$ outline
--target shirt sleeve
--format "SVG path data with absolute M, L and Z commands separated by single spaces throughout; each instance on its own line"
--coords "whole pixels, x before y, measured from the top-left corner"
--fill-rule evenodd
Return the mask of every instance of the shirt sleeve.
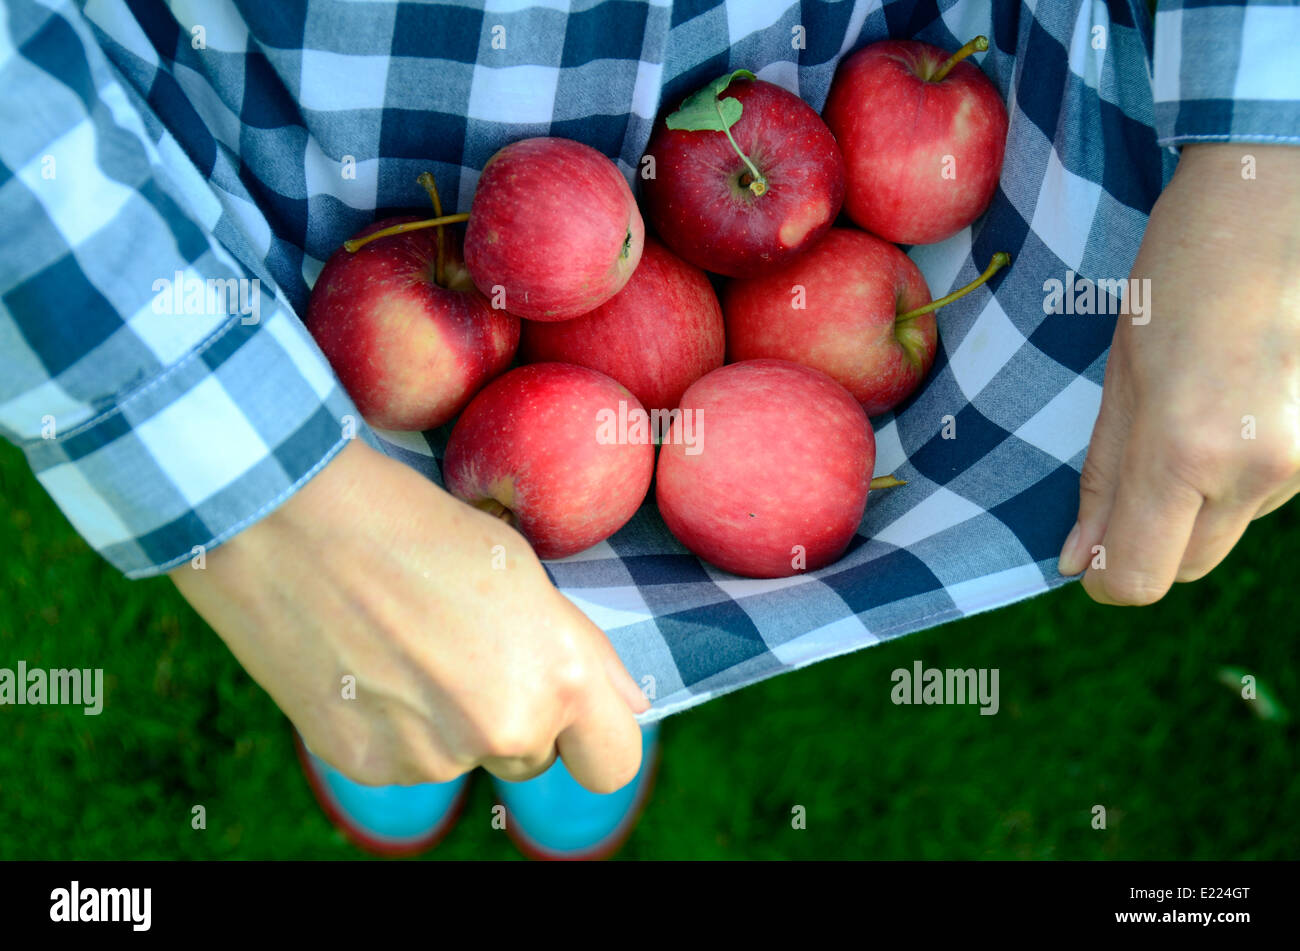
M 75 8 L 57 12 L 22 0 L 0 6 L 0 276 L 0 434 L 23 448 L 36 476 L 87 542 L 131 578 L 157 574 L 221 543 L 273 510 L 326 464 L 352 437 L 376 442 L 290 306 L 237 262 L 171 191 L 141 120 Z
M 1161 0 L 1155 16 L 1153 80 L 1157 138 L 1160 145 L 1175 146 L 1198 142 L 1247 142 L 1300 144 L 1300 71 L 1296 67 L 1297 43 L 1300 39 L 1300 5 L 1284 2 L 1253 2 L 1246 0 L 1207 3 L 1202 0 Z

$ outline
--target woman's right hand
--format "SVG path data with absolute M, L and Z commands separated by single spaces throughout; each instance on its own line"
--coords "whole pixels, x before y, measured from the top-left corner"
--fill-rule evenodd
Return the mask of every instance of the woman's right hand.
M 641 740 L 634 714 L 650 707 L 603 633 L 554 588 L 526 541 L 505 523 L 458 501 L 414 471 L 359 442 L 353 442 L 281 507 L 208 554 L 203 570 L 184 565 L 169 572 L 178 588 L 294 723 L 311 751 L 358 782 L 374 785 L 446 782 L 479 765 L 506 780 L 524 780 L 548 768 L 558 752 L 575 779 L 594 792 L 612 792 L 633 779 L 640 765 Z

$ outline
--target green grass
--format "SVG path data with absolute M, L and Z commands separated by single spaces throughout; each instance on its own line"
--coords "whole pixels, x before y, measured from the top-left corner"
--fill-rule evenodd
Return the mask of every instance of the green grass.
M 1225 666 L 1252 672 L 1285 712 L 1299 709 L 1292 572 L 1300 552 L 1299 511 L 1293 505 L 1257 524 L 1227 562 L 1202 583 L 1180 587 L 1155 608 L 1119 610 L 1094 606 L 1077 585 L 1016 606 L 925 632 L 757 685 L 666 721 L 660 783 L 624 858 L 1294 858 L 1300 855 L 1300 798 L 1296 719 L 1263 719 L 1219 678 Z M 18 451 L 3 445 L 0 449 L 0 562 L 5 596 L 0 604 L 0 666 L 104 667 L 108 702 L 98 718 L 68 707 L 0 707 L 0 858 L 356 858 L 316 806 L 295 762 L 288 723 L 166 581 L 126 582 L 81 542 L 29 473 Z M 890 703 L 890 672 L 919 658 L 930 667 L 999 667 L 1002 712 L 981 717 L 974 707 L 906 707 Z M 462 822 L 430 858 L 508 858 L 516 855 L 503 833 L 491 830 L 491 787 L 479 781 Z M 1108 829 L 1091 829 L 1093 804 L 1107 807 Z M 206 807 L 207 830 L 191 829 L 192 806 Z M 791 829 L 793 806 L 806 807 L 807 829 Z

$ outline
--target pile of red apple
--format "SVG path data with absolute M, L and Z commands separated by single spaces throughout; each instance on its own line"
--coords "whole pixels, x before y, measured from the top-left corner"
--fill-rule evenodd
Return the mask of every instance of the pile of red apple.
M 741 69 L 707 85 L 658 122 L 641 165 L 643 211 L 659 239 L 648 235 L 628 182 L 611 161 L 587 145 L 559 138 L 530 138 L 503 147 L 484 167 L 468 214 L 444 215 L 431 175 L 420 176 L 433 201 L 434 219 L 391 218 L 364 229 L 329 259 L 312 293 L 307 324 L 365 419 L 383 429 L 427 430 L 455 420 L 443 463 L 444 484 L 454 495 L 515 525 L 543 558 L 565 557 L 603 541 L 631 519 L 657 476 L 656 501 L 667 527 L 692 553 L 725 570 L 753 577 L 779 577 L 823 567 L 842 555 L 862 520 L 874 469 L 875 439 L 868 417 L 890 410 L 911 394 L 933 365 L 938 339 L 934 309 L 980 284 L 1009 259 L 1000 253 L 977 282 L 937 302 L 913 262 L 895 245 L 940 242 L 969 225 L 989 204 L 1000 176 L 1008 114 L 993 84 L 965 57 L 988 46 L 981 36 L 953 54 L 913 40 L 877 42 L 842 61 L 821 117 L 798 97 Z M 706 270 L 727 278 L 720 301 Z M 842 210 L 855 226 L 832 227 Z

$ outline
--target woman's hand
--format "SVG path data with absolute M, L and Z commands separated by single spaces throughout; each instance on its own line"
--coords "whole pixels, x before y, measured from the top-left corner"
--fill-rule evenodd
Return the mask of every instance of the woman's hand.
M 294 723 L 313 752 L 357 781 L 374 785 L 448 781 L 479 765 L 507 780 L 526 779 L 549 767 L 558 751 L 576 780 L 595 792 L 611 792 L 633 779 L 641 761 L 640 731 L 633 714 L 649 706 L 602 632 L 553 587 L 525 539 L 502 522 L 460 503 L 414 471 L 355 441 L 279 509 L 208 555 L 205 570 L 182 566 L 170 572 L 178 588 Z
M 1300 485 L 1300 147 L 1217 144 L 1186 146 L 1172 181 L 1155 205 L 1131 277 L 1149 279 L 1150 322 L 1139 325 L 1121 314 L 1106 368 L 1103 398 L 1082 474 L 1079 518 L 1061 553 L 1059 571 L 1067 576 L 1088 568 L 1082 584 L 1100 603 L 1142 605 L 1161 599 L 1174 582 L 1202 578 L 1228 554 L 1252 520 L 1283 505 Z M 1255 179 L 1243 175 L 1244 156 L 1253 156 Z

